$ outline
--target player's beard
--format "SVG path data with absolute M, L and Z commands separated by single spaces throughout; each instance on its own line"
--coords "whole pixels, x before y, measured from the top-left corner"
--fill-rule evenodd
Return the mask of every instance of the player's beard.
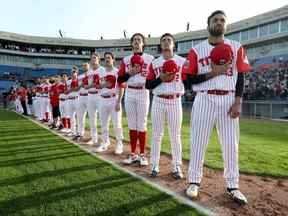
M 222 27 L 224 26 L 218 25 L 213 28 L 209 27 L 208 30 L 211 36 L 216 37 L 218 37 L 224 35 L 225 31 L 226 30 Z

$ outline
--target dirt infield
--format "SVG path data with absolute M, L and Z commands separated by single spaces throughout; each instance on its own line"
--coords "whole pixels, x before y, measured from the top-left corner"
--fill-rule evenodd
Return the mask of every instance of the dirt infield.
M 201 185 L 200 196 L 195 202 L 199 203 L 219 215 L 236 216 L 241 215 L 266 216 L 270 215 L 283 216 L 288 214 L 288 179 L 282 178 L 274 178 L 241 174 L 240 181 L 240 186 L 241 190 L 247 197 L 249 204 L 244 206 L 240 206 L 229 199 L 225 193 L 225 186 L 222 171 L 206 168 L 204 168 L 204 177 Z M 171 177 L 171 155 L 161 153 L 160 168 L 160 172 L 157 178 L 149 178 L 150 166 L 141 168 L 139 164 L 135 164 L 128 166 L 123 164 L 122 162 L 127 156 L 125 153 L 120 156 L 114 154 L 114 143 L 112 143 L 107 152 L 101 154 L 101 155 L 117 164 L 126 168 L 141 176 L 146 177 L 152 181 L 162 186 L 170 189 L 181 195 L 185 196 L 185 190 L 187 186 L 187 179 L 186 179 L 189 161 L 183 159 L 183 171 L 185 178 L 177 181 Z M 124 152 L 129 152 L 130 146 L 128 145 L 124 145 Z M 94 147 L 82 143 L 80 144 L 90 149 Z

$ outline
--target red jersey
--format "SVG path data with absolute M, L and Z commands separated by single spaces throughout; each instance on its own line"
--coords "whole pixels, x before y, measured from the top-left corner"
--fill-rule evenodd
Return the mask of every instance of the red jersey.
M 52 107 L 60 106 L 59 105 L 59 101 L 60 89 L 60 85 L 58 84 L 53 84 L 50 89 L 49 96 L 50 94 L 50 102 Z

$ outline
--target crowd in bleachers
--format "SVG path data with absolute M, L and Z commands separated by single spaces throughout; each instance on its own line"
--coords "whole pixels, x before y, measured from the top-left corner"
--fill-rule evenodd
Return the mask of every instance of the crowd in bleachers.
M 245 86 L 244 99 L 249 100 L 269 100 L 282 101 L 288 100 L 288 61 L 281 58 L 276 59 L 274 58 L 271 63 L 265 64 L 261 64 L 254 67 L 253 71 L 246 75 Z

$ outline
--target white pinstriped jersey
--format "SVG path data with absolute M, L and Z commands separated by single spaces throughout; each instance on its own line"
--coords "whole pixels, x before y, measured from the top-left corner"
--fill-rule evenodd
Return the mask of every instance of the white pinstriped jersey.
M 182 80 L 183 78 L 183 67 L 185 62 L 186 62 L 185 58 L 182 57 L 175 54 L 172 59 L 178 66 L 178 71 L 175 76 L 173 80 L 170 82 L 163 82 L 155 88 L 153 90 L 153 95 L 159 95 L 184 94 L 184 85 Z M 162 72 L 162 68 L 165 61 L 166 61 L 162 55 L 156 59 L 150 64 L 148 73 L 147 80 L 153 80 L 159 77 L 161 72 Z
M 100 66 L 95 70 L 92 69 L 94 68 L 89 69 L 88 74 L 89 78 L 88 82 L 90 87 L 91 84 L 93 84 L 93 86 L 92 87 L 88 89 L 88 93 L 91 92 L 99 91 L 100 90 L 94 87 L 94 82 L 95 80 L 94 81 L 95 76 L 99 75 L 103 73 L 104 73 L 105 69 L 104 67 Z
M 132 76 L 128 79 L 126 83 L 127 85 L 136 86 L 145 86 L 146 79 L 148 71 L 148 67 L 154 58 L 153 56 L 145 53 L 143 53 L 142 56 L 144 63 L 142 70 L 142 72 L 133 76 Z M 131 55 L 124 57 L 119 67 L 119 75 L 123 75 L 129 71 L 131 66 L 130 60 L 131 58 L 134 54 L 131 54 Z
M 246 72 L 250 71 L 250 66 L 246 55 L 244 49 L 239 42 L 231 40 L 225 38 L 223 43 L 230 45 L 232 50 L 233 56 L 231 67 L 227 71 L 226 75 L 221 75 L 201 83 L 193 85 L 193 90 L 196 91 L 211 90 L 215 89 L 224 90 L 235 90 L 237 79 L 238 73 Z M 198 44 L 189 51 L 188 58 L 188 74 L 205 74 L 211 71 L 211 63 L 210 54 L 214 46 L 208 43 L 208 39 Z
M 78 85 L 82 87 L 79 89 L 79 93 L 83 94 L 87 94 L 88 93 L 88 89 L 86 89 L 82 86 L 84 85 L 88 85 L 89 81 L 89 77 L 88 73 L 86 76 L 85 73 L 81 74 L 78 76 Z
M 101 89 L 100 91 L 100 95 L 107 95 L 118 94 L 119 85 L 117 84 L 118 70 L 116 67 L 112 67 L 114 68 L 110 71 L 109 71 L 105 68 L 106 69 L 99 74 L 100 78 L 100 80 L 102 80 L 108 75 L 112 75 L 114 76 L 116 80 L 115 85 L 113 88 L 106 88 L 106 87 Z M 124 84 L 120 85 L 120 86 L 124 87 Z

